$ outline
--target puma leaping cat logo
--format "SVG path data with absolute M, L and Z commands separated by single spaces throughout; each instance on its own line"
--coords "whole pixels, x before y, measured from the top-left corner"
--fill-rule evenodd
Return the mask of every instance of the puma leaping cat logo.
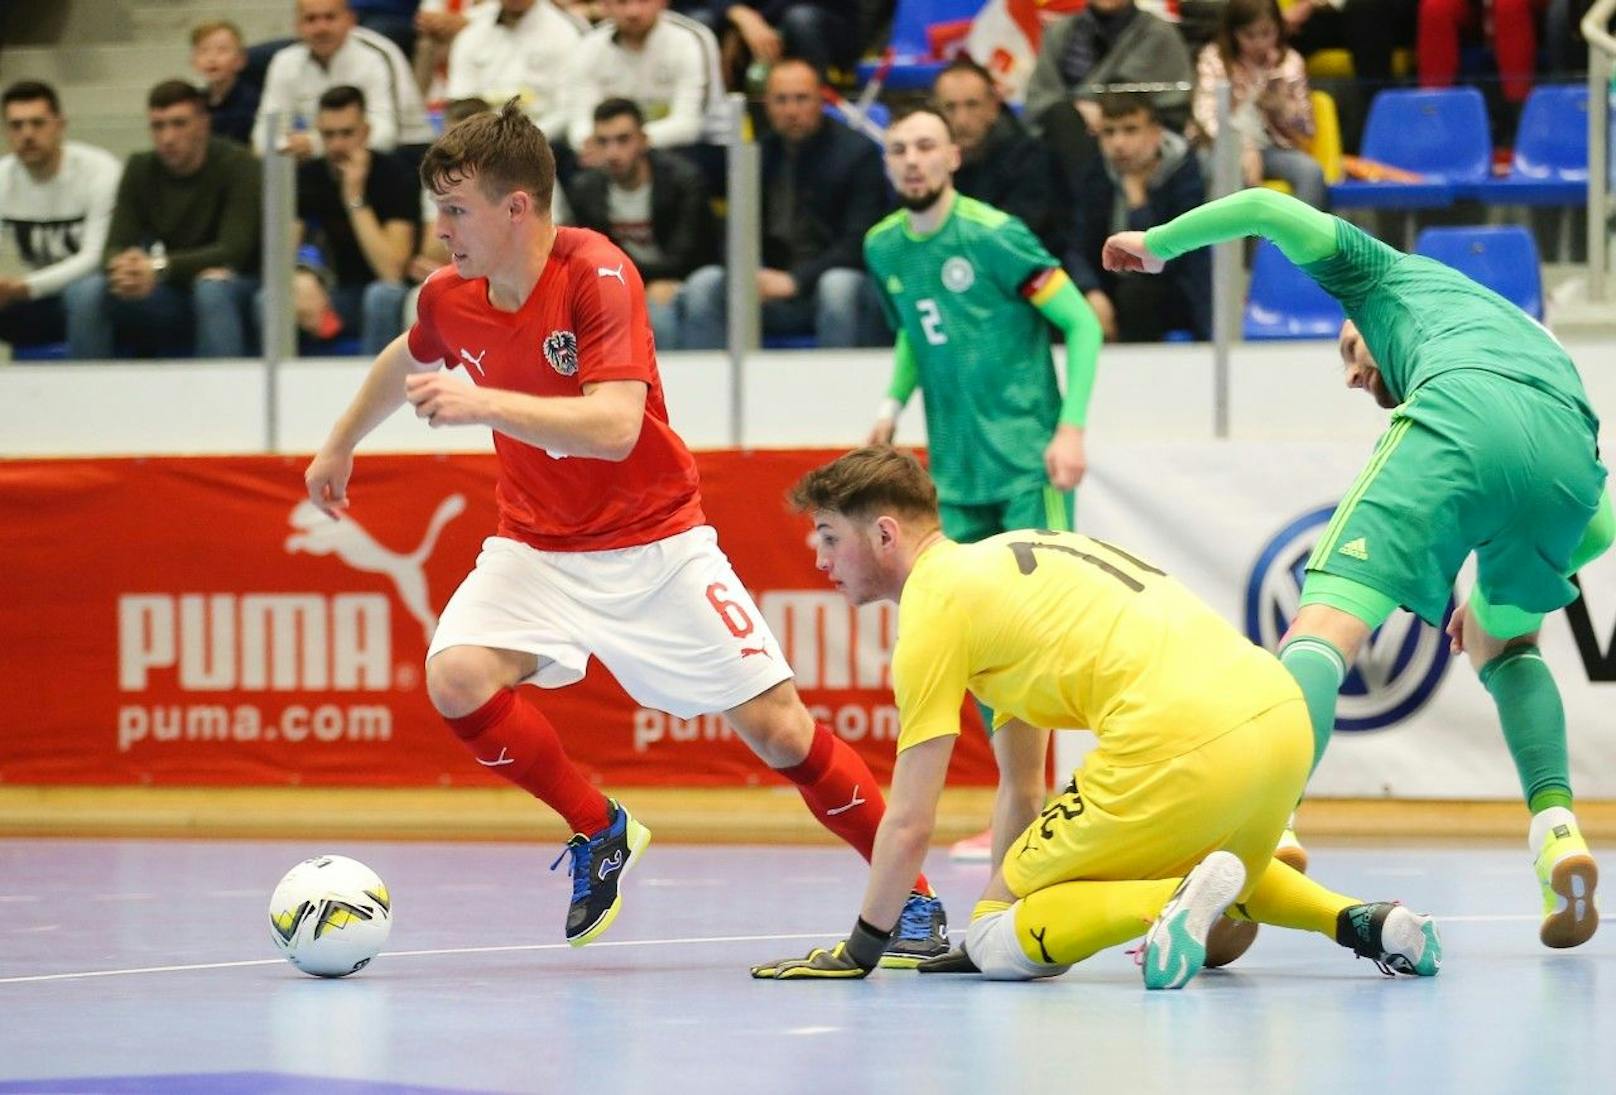
M 380 544 L 360 523 L 343 513 L 334 521 L 308 500 L 297 503 L 288 520 L 296 531 L 285 542 L 286 552 L 336 556 L 345 564 L 358 571 L 385 575 L 391 580 L 403 605 L 421 625 L 429 645 L 438 620 L 430 605 L 424 567 L 444 526 L 464 511 L 466 504 L 464 496 L 457 493 L 445 497 L 433 514 L 419 545 L 409 554 L 397 553 Z

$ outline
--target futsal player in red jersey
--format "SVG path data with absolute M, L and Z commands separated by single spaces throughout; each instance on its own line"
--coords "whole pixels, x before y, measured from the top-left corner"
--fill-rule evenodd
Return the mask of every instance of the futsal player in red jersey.
M 884 807 L 876 779 L 862 759 L 803 706 L 782 651 L 704 520 L 694 460 L 668 421 L 641 279 L 626 254 L 596 232 L 554 225 L 550 213 L 556 171 L 548 142 L 513 102 L 455 126 L 428 150 L 420 172 L 439 209 L 435 230 L 454 260 L 425 282 L 414 327 L 384 350 L 304 474 L 310 498 L 334 519 L 346 506 L 355 444 L 407 400 L 432 427 L 491 427 L 498 458 L 498 528 L 443 612 L 427 656 L 426 681 L 432 703 L 479 762 L 553 807 L 570 825 L 573 891 L 564 931 L 569 942 L 581 947 L 603 933 L 618 913 L 620 880 L 642 857 L 651 835 L 625 808 L 590 785 L 566 755 L 557 730 L 517 686 L 562 687 L 582 679 L 590 656 L 599 658 L 637 702 L 683 718 L 720 711 L 763 762 L 793 782 L 819 821 L 869 859 Z M 912 965 L 947 951 L 943 906 L 920 877 L 883 964 Z M 461 364 L 471 384 L 444 369 Z

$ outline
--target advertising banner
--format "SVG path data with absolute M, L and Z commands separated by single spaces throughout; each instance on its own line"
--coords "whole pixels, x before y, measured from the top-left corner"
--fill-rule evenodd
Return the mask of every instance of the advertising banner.
M 439 613 L 496 524 L 492 455 L 360 457 L 348 516 L 333 522 L 305 500 L 301 477 L 305 458 L 253 457 L 0 461 L 0 505 L 7 518 L 0 554 L 6 593 L 0 604 L 0 782 L 59 784 L 434 786 L 499 782 L 476 764 L 430 707 L 423 681 L 423 659 Z M 783 494 L 801 473 L 836 454 L 815 452 L 700 453 L 705 512 L 783 647 L 809 708 L 862 753 L 883 781 L 890 775 L 897 730 L 888 670 L 896 623 L 892 606 L 850 607 L 814 568 L 806 520 L 787 511 Z M 577 687 L 527 692 L 559 728 L 569 752 L 592 778 L 606 784 L 745 785 L 775 781 L 717 715 L 682 720 L 635 705 L 597 664 Z M 992 784 L 997 771 L 973 709 L 965 710 L 973 731 L 962 737 L 950 778 L 964 784 Z
M 1137 552 L 1179 578 L 1261 645 L 1275 649 L 1298 605 L 1304 564 L 1337 502 L 1371 454 L 1368 446 L 1347 443 L 1185 442 L 1096 446 L 1079 501 L 1078 528 Z M 1309 789 L 1313 796 L 1509 799 L 1521 794 L 1491 700 L 1464 655 L 1452 656 L 1444 634 L 1400 610 L 1370 640 L 1352 667 L 1340 698 L 1335 738 Z M 1610 553 L 1581 572 L 1582 600 L 1547 618 L 1539 645 L 1562 690 L 1568 724 L 1574 789 L 1581 797 L 1616 798 L 1616 559 Z M 1461 574 L 1455 595 L 1469 595 L 1469 571 Z

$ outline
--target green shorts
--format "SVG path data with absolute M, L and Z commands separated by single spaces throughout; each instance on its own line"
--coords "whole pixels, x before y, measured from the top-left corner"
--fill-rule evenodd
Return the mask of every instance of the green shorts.
M 1529 612 L 1550 612 L 1574 601 L 1577 592 L 1568 579 L 1572 554 L 1597 510 L 1606 476 L 1590 426 L 1576 410 L 1547 394 L 1480 370 L 1463 370 L 1434 377 L 1396 410 L 1371 459 L 1338 507 L 1306 566 L 1309 571 L 1341 576 L 1387 594 L 1431 624 L 1438 625 L 1466 555 L 1477 554 L 1477 586 L 1491 604 L 1513 606 Z
M 973 505 L 940 504 L 941 529 L 947 537 L 959 543 L 972 543 L 1003 532 L 1022 529 L 1047 529 L 1053 531 L 1073 531 L 1074 500 L 1072 492 L 1061 492 L 1048 485 L 1019 493 L 1005 500 Z

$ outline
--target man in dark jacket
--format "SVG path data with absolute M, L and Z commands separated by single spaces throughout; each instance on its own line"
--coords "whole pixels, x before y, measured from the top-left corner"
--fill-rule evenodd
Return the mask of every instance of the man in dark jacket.
M 952 180 L 959 192 L 1020 218 L 1053 254 L 1060 255 L 1066 248 L 1064 187 L 1051 154 L 1002 103 L 989 71 L 963 55 L 944 68 L 933 84 L 933 100 L 950 127 L 961 153 L 961 165 Z
M 768 76 L 764 104 L 771 130 L 761 141 L 763 254 L 757 281 L 765 335 L 812 335 L 821 347 L 891 344 L 863 267 L 862 239 L 884 210 L 886 195 L 881 153 L 874 143 L 823 114 L 820 75 L 805 61 L 790 59 L 777 63 Z M 714 265 L 697 270 L 685 285 L 681 347 L 718 349 L 725 345 L 727 289 L 724 270 Z
M 71 284 L 64 294 L 70 355 L 76 359 L 105 359 L 126 351 L 157 356 L 194 353 L 199 357 L 236 358 L 251 352 L 250 306 L 257 289 L 261 222 L 260 167 L 251 151 L 237 143 L 211 136 L 207 102 L 201 90 L 181 80 L 167 80 L 153 88 L 148 98 L 148 118 L 154 149 L 130 156 L 119 186 L 104 254 L 104 271 Z
M 687 276 L 712 258 L 717 232 L 700 170 L 678 154 L 651 149 L 645 133 L 643 112 L 633 100 L 610 97 L 594 109 L 592 138 L 599 150 L 601 166 L 576 173 L 567 190 L 575 225 L 600 231 L 630 255 L 641 275 L 658 348 L 677 348 L 679 327 L 676 298 Z
M 1098 315 L 1107 341 L 1139 342 L 1158 341 L 1170 330 L 1190 330 L 1199 341 L 1211 338 L 1211 289 L 1209 252 L 1203 248 L 1168 263 L 1163 275 L 1154 278 L 1138 274 L 1104 272 L 1100 256 L 1106 238 L 1113 232 L 1149 229 L 1204 203 L 1206 194 L 1199 166 L 1184 138 L 1160 125 L 1150 98 L 1137 92 L 1108 93 L 1100 98 L 1099 157 L 1081 177 L 1072 207 L 1075 219 L 1073 242 L 1063 263 Z

